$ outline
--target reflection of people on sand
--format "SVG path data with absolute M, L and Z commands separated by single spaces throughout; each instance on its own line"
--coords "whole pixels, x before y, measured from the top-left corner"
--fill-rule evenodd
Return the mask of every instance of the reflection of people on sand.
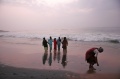
M 63 51 L 62 62 L 61 63 L 63 66 L 64 68 L 67 64 L 67 50 L 64 49 Z
M 93 67 L 94 64 L 98 64 L 96 65 L 99 66 L 97 58 L 98 54 L 99 53 L 103 52 L 103 48 L 101 47 L 99 48 L 92 48 L 87 51 L 85 55 L 85 59 L 87 62 L 88 64 L 89 62 L 89 69 L 93 70 L 97 70 Z
M 59 37 L 57 40 L 58 51 L 60 51 L 61 42 L 61 38 Z
M 47 51 L 46 51 L 43 56 L 43 64 L 45 64 L 47 59 L 48 53 Z
M 54 50 L 54 57 L 53 58 L 55 62 L 56 59 L 56 50 Z
M 52 47 L 52 37 L 50 35 L 50 39 L 48 41 L 49 46 L 50 50 L 51 53 Z
M 58 64 L 60 61 L 60 51 L 58 51 L 57 56 Z
M 87 72 L 87 74 L 94 74 L 97 73 L 93 70 L 89 69 Z
M 48 45 L 46 40 L 44 36 L 42 44 L 44 47 L 45 53 L 48 49 Z
M 50 67 L 52 63 L 52 53 L 50 53 L 48 62 L 49 64 Z

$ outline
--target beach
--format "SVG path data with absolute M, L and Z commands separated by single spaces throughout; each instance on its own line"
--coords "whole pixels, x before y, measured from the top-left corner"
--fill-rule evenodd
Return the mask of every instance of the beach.
M 60 52 L 52 50 L 52 52 L 50 55 L 49 48 L 47 54 L 44 51 L 44 49 L 42 45 L 42 40 L 40 39 L 34 39 L 20 38 L 0 37 L 0 79 L 32 79 L 30 78 L 37 79 L 81 79 L 107 79 L 105 78 L 112 79 L 120 79 L 120 63 L 119 59 L 120 55 L 119 50 L 120 52 L 120 45 L 119 43 L 99 42 L 92 42 L 72 41 L 68 41 L 69 44 L 68 45 L 67 53 L 65 58 L 65 62 L 64 66 L 62 63 L 63 55 L 63 50 L 61 46 Z M 88 63 L 85 60 L 85 52 L 92 47 L 102 47 L 104 48 L 104 52 L 99 54 L 98 57 L 98 61 L 100 66 L 95 65 L 93 66 L 97 69 L 95 71 L 91 71 L 90 72 Z
M 0 79 L 120 79 L 120 21 L 120 0 L 0 0 Z M 98 63 L 92 66 L 95 61 L 93 63 L 93 56 L 86 54 L 87 51 L 92 48 L 98 48 L 98 52 L 97 49 L 89 53 L 97 55 Z M 55 43 L 60 44 L 60 42 L 54 40 L 58 40 L 59 36 L 63 46 L 60 47 L 60 51 L 54 49 Z M 48 44 L 48 49 L 47 51 L 43 50 L 47 48 L 42 45 L 47 46 L 47 41 L 50 45 L 52 41 L 52 52 L 50 49 Z M 62 49 L 67 47 L 63 44 L 68 42 L 67 51 Z M 102 47 L 104 51 L 101 53 L 98 53 L 103 50 L 99 50 L 100 47 Z M 66 37 L 67 41 L 62 42 Z M 92 60 L 91 64 L 87 63 Z M 53 39 L 49 41 L 50 37 Z M 85 57 L 88 58 L 89 59 L 85 59 Z M 87 57 L 91 56 L 91 58 Z M 43 42 L 44 39 L 44 44 Z

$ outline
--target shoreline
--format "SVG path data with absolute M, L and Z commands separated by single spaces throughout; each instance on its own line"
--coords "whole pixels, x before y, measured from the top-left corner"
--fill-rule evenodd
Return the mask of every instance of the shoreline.
M 72 72 L 66 71 L 56 70 L 52 70 L 38 69 L 24 68 L 18 68 L 4 65 L 0 64 L 0 79 L 12 79 L 10 78 L 14 79 L 18 78 L 16 79 L 32 79 L 30 78 L 36 79 L 40 79 L 38 78 L 43 79 L 80 79 L 79 74 L 74 73 Z
M 90 71 L 90 69 L 87 73 L 83 74 L 80 74 L 68 71 L 62 70 L 54 70 L 40 69 L 24 68 L 20 68 L 8 66 L 1 64 L 0 65 L 0 79 L 17 79 L 15 78 L 20 79 L 118 79 L 120 78 L 119 74 L 103 73 L 95 73 L 94 71 Z

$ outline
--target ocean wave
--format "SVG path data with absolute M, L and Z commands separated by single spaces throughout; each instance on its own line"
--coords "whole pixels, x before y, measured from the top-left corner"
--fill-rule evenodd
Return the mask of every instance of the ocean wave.
M 26 43 L 14 43 L 16 44 L 20 44 L 31 45 L 38 45 L 38 44 Z
M 23 38 L 34 39 L 38 40 L 36 39 L 43 39 L 44 36 L 47 40 L 51 35 L 54 39 L 55 38 L 61 37 L 63 40 L 63 37 L 67 37 L 68 40 L 73 41 L 85 41 L 100 42 L 107 42 L 116 43 L 120 43 L 120 35 L 118 34 L 114 34 L 110 33 L 112 34 L 109 34 L 105 33 L 107 34 L 103 33 L 73 33 L 65 34 L 67 33 L 63 34 L 56 34 L 58 33 L 50 34 L 44 34 L 32 33 L 28 33 L 14 32 L 2 32 L 1 34 L 0 32 L 0 37 L 4 37 L 19 38 Z
M 120 43 L 120 41 L 116 39 L 117 40 L 108 40 L 108 42 L 115 43 Z
M 10 32 L 8 31 L 0 30 L 0 32 Z

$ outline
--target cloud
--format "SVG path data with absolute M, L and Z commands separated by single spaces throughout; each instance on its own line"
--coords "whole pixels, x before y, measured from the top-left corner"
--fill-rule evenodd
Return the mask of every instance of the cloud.
M 49 27 L 55 27 L 59 26 L 66 27 L 73 27 L 71 28 L 80 27 L 96 27 L 101 26 L 105 27 L 114 26 L 119 26 L 120 24 L 120 6 L 118 0 L 0 0 L 0 27 L 5 28 L 10 27 L 12 28 L 14 24 L 14 28 L 18 26 L 26 27 L 28 27 L 27 28 L 31 26 L 32 28 Z M 20 29 L 19 27 L 17 28 L 19 29 Z
M 1 0 L 2 3 L 11 3 L 24 5 L 33 6 L 35 5 L 39 7 L 39 6 L 43 5 L 42 6 L 54 7 L 55 6 L 62 5 L 74 2 L 74 1 L 78 1 L 76 0 Z
M 86 8 L 78 9 L 80 8 L 76 9 L 73 9 L 72 13 L 89 13 L 93 11 L 93 9 L 91 8 Z

